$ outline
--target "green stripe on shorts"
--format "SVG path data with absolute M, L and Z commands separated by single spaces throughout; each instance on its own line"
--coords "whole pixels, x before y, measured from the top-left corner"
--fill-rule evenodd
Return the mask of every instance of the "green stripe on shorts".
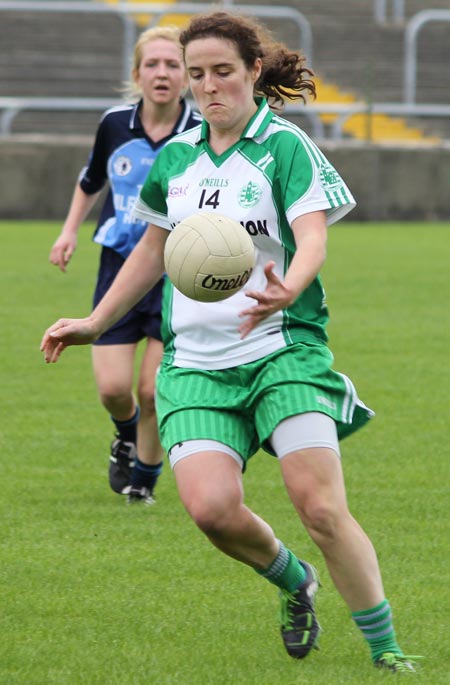
M 260 447 L 273 454 L 269 439 L 276 426 L 284 419 L 294 415 L 313 411 L 325 413 L 336 421 L 339 439 L 344 438 L 362 426 L 373 416 L 373 412 L 361 402 L 350 379 L 331 368 L 333 357 L 327 345 L 296 343 L 262 359 L 239 367 L 213 371 L 179 368 L 162 364 L 157 377 L 157 411 L 162 444 L 167 452 L 176 443 L 194 439 L 210 439 L 220 441 L 236 450 L 246 462 Z

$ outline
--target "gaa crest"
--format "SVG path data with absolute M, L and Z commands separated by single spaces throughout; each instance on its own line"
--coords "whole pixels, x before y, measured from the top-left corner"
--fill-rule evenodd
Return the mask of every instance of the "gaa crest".
M 340 176 L 331 164 L 327 163 L 321 165 L 320 170 L 320 179 L 323 186 L 330 189 L 335 188 L 342 185 L 342 180 Z
M 126 156 L 122 155 L 117 157 L 114 161 L 113 166 L 114 171 L 117 176 L 125 176 L 130 172 L 132 168 L 132 164 L 130 158 Z
M 250 181 L 242 187 L 239 193 L 238 198 L 239 205 L 244 208 L 250 208 L 254 206 L 259 202 L 262 192 L 261 187 L 257 184 Z

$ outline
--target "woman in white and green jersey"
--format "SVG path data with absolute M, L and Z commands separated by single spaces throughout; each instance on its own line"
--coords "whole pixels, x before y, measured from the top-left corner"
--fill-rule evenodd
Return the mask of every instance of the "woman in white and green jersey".
M 313 565 L 301 560 L 278 539 L 269 525 L 244 505 L 242 474 L 250 458 L 261 448 L 277 457 L 289 496 L 305 528 L 323 554 L 331 577 L 367 641 L 375 665 L 397 671 L 415 671 L 410 658 L 404 656 L 396 641 L 389 604 L 385 597 L 374 546 L 348 511 L 338 441 L 362 426 L 374 413 L 359 400 L 351 380 L 332 369 L 333 358 L 326 341 L 327 307 L 319 272 L 325 258 L 327 226 L 344 216 L 354 205 L 354 199 L 338 173 L 303 131 L 272 112 L 269 105 L 282 102 L 283 96 L 304 99 L 305 94 L 315 95 L 314 83 L 301 55 L 274 41 L 253 21 L 225 11 L 195 16 L 181 36 L 191 90 L 204 119 L 201 125 L 174 137 L 158 155 L 137 202 L 135 216 L 150 223 L 145 234 L 126 261 L 110 290 L 87 319 L 60 319 L 45 332 L 42 345 L 47 363 L 56 361 L 67 345 L 92 343 L 155 284 L 164 271 L 163 250 L 168 233 L 186 216 L 204 211 L 226 214 L 240 222 L 254 239 L 258 262 L 245 289 L 218 304 L 202 303 L 188 299 L 166 282 L 163 304 L 164 359 L 157 378 L 157 409 L 161 440 L 169 456 L 183 504 L 196 524 L 219 550 L 249 566 L 280 588 L 282 610 L 281 633 L 288 655 L 301 659 L 317 644 L 321 629 L 313 607 L 319 580 Z

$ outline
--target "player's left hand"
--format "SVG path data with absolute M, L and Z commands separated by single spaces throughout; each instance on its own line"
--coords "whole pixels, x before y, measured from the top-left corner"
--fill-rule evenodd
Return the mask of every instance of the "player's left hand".
M 264 272 L 267 280 L 267 287 L 263 292 L 257 291 L 247 291 L 245 295 L 256 300 L 257 304 L 240 312 L 239 317 L 246 317 L 239 327 L 240 335 L 242 339 L 262 321 L 274 313 L 289 305 L 292 301 L 293 293 L 287 288 L 283 284 L 273 271 L 276 262 L 269 261 L 264 268 Z

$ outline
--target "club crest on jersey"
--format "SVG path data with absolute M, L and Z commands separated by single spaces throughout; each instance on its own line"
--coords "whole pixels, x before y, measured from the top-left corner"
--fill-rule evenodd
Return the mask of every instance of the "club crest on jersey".
M 239 205 L 244 208 L 249 208 L 255 206 L 259 201 L 261 197 L 262 193 L 261 187 L 257 184 L 249 181 L 246 185 L 242 187 L 239 193 L 238 198 Z
M 131 171 L 132 167 L 132 163 L 130 158 L 126 156 L 122 155 L 116 158 L 113 165 L 114 173 L 118 176 L 126 176 Z
M 330 189 L 335 188 L 341 186 L 343 182 L 341 178 L 337 172 L 331 164 L 326 163 L 321 165 L 320 170 L 320 177 L 322 185 Z

